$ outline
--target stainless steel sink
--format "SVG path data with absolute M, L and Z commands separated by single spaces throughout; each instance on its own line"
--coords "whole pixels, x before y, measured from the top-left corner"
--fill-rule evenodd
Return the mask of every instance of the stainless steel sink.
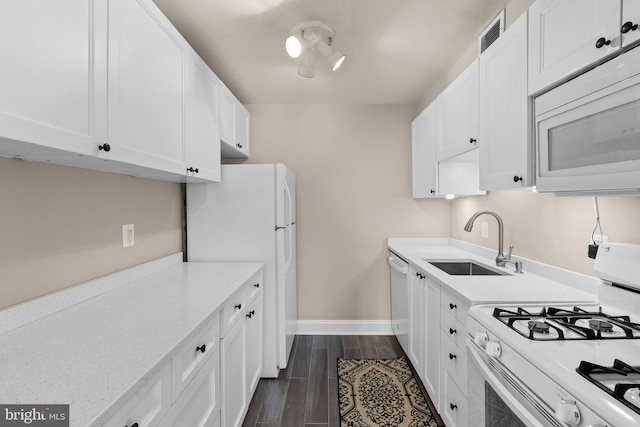
M 450 275 L 481 276 L 499 276 L 510 275 L 510 274 L 470 260 L 434 260 L 424 259 L 429 263 Z

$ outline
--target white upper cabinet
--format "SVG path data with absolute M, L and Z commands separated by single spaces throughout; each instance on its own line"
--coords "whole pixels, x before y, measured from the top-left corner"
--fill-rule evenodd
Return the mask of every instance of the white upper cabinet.
M 485 190 L 495 190 L 517 188 L 533 185 L 533 161 L 531 132 L 530 128 L 531 116 L 530 102 L 527 95 L 527 13 L 525 13 L 508 28 L 480 57 L 480 138 L 483 142 L 480 147 L 480 189 Z
M 222 144 L 222 157 L 231 157 L 248 158 L 250 151 L 250 135 L 249 131 L 250 115 L 248 111 L 237 99 L 225 85 L 222 85 L 221 91 L 220 132 L 220 137 Z
M 45 152 L 41 146 L 82 154 L 97 154 L 99 145 L 105 143 L 107 122 L 106 105 L 107 75 L 105 65 L 107 57 L 106 46 L 107 2 L 96 0 L 61 0 L 52 2 L 35 0 L 3 1 L 0 6 L 0 52 L 2 56 L 2 69 L 0 78 L 0 138 L 5 138 L 0 145 L 0 155 L 37 159 L 51 155 L 52 150 Z
M 219 98 L 221 82 L 196 53 L 192 52 L 189 71 L 191 81 L 187 88 L 188 109 L 187 124 L 187 164 L 186 170 L 190 181 L 204 180 L 209 181 L 220 181 L 220 157 Z
M 637 0 L 622 0 L 622 21 L 621 25 L 622 41 L 623 46 L 626 46 L 640 39 L 640 2 Z
M 187 53 L 187 44 L 151 0 L 109 0 L 109 142 L 111 146 L 110 158 L 171 173 L 185 174 L 185 57 Z
M 454 80 L 439 96 L 436 101 L 438 122 L 438 136 L 437 157 L 438 161 L 447 159 L 458 155 L 477 147 L 478 129 L 478 63 L 477 59 Z
M 427 107 L 419 116 L 415 118 L 411 125 L 412 137 L 412 198 L 427 198 L 438 197 L 436 149 L 436 140 L 437 136 L 436 106 L 435 102 Z
M 618 0 L 537 0 L 529 10 L 530 27 L 529 42 L 529 94 L 537 93 L 566 79 L 580 70 L 620 49 L 621 45 L 621 16 L 625 15 L 624 20 L 630 20 L 636 25 L 639 21 L 637 0 L 622 1 Z M 624 35 L 625 44 L 640 36 L 637 28 Z M 624 2 L 625 8 L 629 7 L 629 13 L 621 9 Z

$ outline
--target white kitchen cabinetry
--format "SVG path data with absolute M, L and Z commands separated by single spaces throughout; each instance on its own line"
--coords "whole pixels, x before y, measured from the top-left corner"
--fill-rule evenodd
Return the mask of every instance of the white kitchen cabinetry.
M 437 156 L 438 162 L 461 154 L 473 149 L 478 146 L 478 73 L 478 61 L 477 59 L 458 76 L 437 98 L 438 137 Z
M 479 148 L 480 156 L 480 189 L 485 190 L 496 190 L 526 187 L 534 184 L 533 147 L 530 123 L 532 119 L 531 112 L 531 103 L 527 94 L 527 12 L 507 29 L 480 57 L 480 137 L 483 142 Z
M 220 94 L 221 82 L 203 61 L 195 52 L 191 52 L 190 59 L 189 75 L 191 79 L 187 87 L 188 103 L 187 132 L 186 136 L 187 142 L 187 161 L 185 169 L 188 177 L 188 181 L 220 181 L 221 163 L 220 133 L 219 122 Z
M 221 96 L 220 100 L 221 104 L 220 115 L 220 135 L 222 151 L 222 157 L 237 158 L 248 158 L 250 151 L 250 135 L 249 131 L 250 119 L 250 115 L 247 109 L 242 105 L 228 88 L 223 84 L 221 90 Z
M 64 0 L 49 2 L 24 0 L 2 2 L 0 9 L 0 50 L 3 64 L 0 81 L 0 155 L 30 159 L 44 159 L 56 156 L 98 155 L 98 146 L 107 142 L 107 71 L 105 66 L 107 58 L 107 2 L 95 0 Z
M 168 411 L 172 403 L 171 378 L 171 363 L 166 363 L 166 365 L 148 381 L 146 385 L 131 398 L 126 405 L 121 408 L 105 425 L 105 427 L 113 427 L 130 426 L 136 423 L 140 426 L 156 426 Z
M 235 427 L 241 426 L 250 401 L 262 371 L 262 356 L 263 306 L 262 277 L 261 273 L 253 278 L 225 304 L 222 314 L 221 366 L 222 376 L 222 426 Z
M 574 75 L 579 71 L 615 53 L 640 38 L 640 31 L 634 25 L 640 24 L 640 7 L 636 0 L 537 0 L 529 10 L 530 23 L 529 46 L 529 94 L 538 93 Z M 622 27 L 626 22 L 631 22 L 629 31 Z
M 425 276 L 420 272 L 411 266 L 409 270 L 409 331 L 408 338 L 409 358 L 413 366 L 420 377 L 423 377 L 424 349 L 424 295 L 425 289 L 424 280 Z
M 466 397 L 467 389 L 467 365 L 465 339 L 467 335 L 466 324 L 469 306 L 453 295 L 447 290 L 441 289 L 441 334 L 440 345 L 441 355 L 440 360 L 443 372 L 440 393 L 441 397 L 439 411 L 448 427 L 465 427 L 467 423 L 467 401 Z
M 440 285 L 428 276 L 424 279 L 425 285 L 424 294 L 425 298 L 424 307 L 424 368 L 423 383 L 436 408 L 439 404 L 440 370 L 440 299 L 441 289 Z
M 424 111 L 414 119 L 411 125 L 412 139 L 412 198 L 435 198 L 440 197 L 438 193 L 436 150 L 437 136 L 436 103 L 434 102 L 427 107 Z
M 151 0 L 109 0 L 109 143 L 112 149 L 108 154 L 111 159 L 147 167 L 151 169 L 185 175 L 185 119 L 186 115 L 185 84 L 185 64 L 189 46 Z

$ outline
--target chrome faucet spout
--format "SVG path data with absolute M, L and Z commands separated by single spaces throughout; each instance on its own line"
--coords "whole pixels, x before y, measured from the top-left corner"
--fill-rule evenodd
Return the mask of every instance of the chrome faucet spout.
M 498 224 L 498 253 L 496 257 L 496 265 L 503 267 L 506 265 L 506 259 L 503 253 L 503 222 L 499 215 L 492 211 L 478 211 L 469 219 L 464 228 L 465 231 L 470 232 L 476 219 L 480 216 L 486 214 L 493 216 L 497 220 Z

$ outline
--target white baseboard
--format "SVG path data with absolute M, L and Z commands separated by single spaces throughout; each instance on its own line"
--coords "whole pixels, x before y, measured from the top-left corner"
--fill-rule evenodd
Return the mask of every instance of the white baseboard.
M 392 335 L 393 333 L 390 320 L 373 320 L 353 321 L 349 320 L 337 321 L 329 321 L 321 320 L 313 321 L 297 320 L 297 334 L 300 335 Z

